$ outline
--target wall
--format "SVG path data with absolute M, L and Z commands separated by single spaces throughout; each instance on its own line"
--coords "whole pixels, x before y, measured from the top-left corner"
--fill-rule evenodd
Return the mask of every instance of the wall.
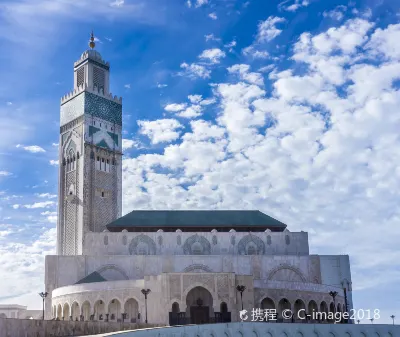
M 132 251 L 136 251 L 137 245 L 141 243 L 149 247 L 149 255 L 184 255 L 190 253 L 190 246 L 187 245 L 192 241 L 198 242 L 205 251 L 202 255 L 224 255 L 228 254 L 241 255 L 246 255 L 243 249 L 250 241 L 254 242 L 254 246 L 261 252 L 257 255 L 309 255 L 308 237 L 308 233 L 304 232 L 291 232 L 286 230 L 283 232 L 252 232 L 249 236 L 249 232 L 201 232 L 197 233 L 187 232 L 152 232 L 146 233 L 122 232 L 86 233 L 83 254 L 84 255 L 132 255 Z
M 143 330 L 113 334 L 113 336 L 134 337 L 232 337 L 365 337 L 369 336 L 380 337 L 391 337 L 400 336 L 400 325 L 383 325 L 375 324 L 371 325 L 339 324 L 307 324 L 263 323 L 227 323 L 229 324 L 197 325 L 178 327 L 167 327 Z
M 92 322 L 58 321 L 14 319 L 0 319 L 0 337 L 67 337 L 78 336 L 128 330 L 138 329 L 146 327 L 146 324 L 128 323 Z M 149 327 L 154 327 L 155 325 L 148 324 Z

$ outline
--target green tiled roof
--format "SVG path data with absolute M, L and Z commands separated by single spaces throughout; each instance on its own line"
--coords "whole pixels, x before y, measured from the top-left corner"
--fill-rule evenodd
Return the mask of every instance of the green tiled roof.
M 106 279 L 101 276 L 98 272 L 93 272 L 77 282 L 75 284 L 89 283 L 100 282 L 107 281 Z
M 118 231 L 125 229 L 132 231 L 167 229 L 173 230 L 180 229 L 183 231 L 192 229 L 207 228 L 207 229 L 228 230 L 233 229 L 238 230 L 264 230 L 268 228 L 274 231 L 282 231 L 286 228 L 285 224 L 257 210 L 135 210 L 131 212 L 107 225 L 107 229 L 111 231 Z

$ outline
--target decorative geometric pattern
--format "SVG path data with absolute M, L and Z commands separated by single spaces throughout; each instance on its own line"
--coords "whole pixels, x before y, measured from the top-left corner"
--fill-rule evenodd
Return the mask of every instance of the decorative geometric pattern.
M 214 275 L 208 274 L 202 274 L 198 273 L 198 274 L 187 275 L 183 275 L 183 291 L 187 290 L 188 288 L 193 286 L 193 284 L 198 283 L 206 285 L 211 291 L 214 291 Z
M 295 282 L 306 282 L 306 278 L 305 278 L 300 270 L 292 266 L 288 265 L 282 265 L 275 268 L 271 271 L 270 271 L 268 276 L 268 280 L 280 281 Z
M 265 252 L 265 246 L 263 241 L 257 236 L 250 234 L 245 236 L 239 241 L 238 246 L 238 253 L 241 255 L 263 255 Z M 253 251 L 252 247 L 256 247 L 256 251 Z M 249 253 L 251 249 L 251 254 L 249 254 Z
M 185 255 L 207 255 L 211 254 L 211 246 L 208 240 L 205 238 L 197 234 L 190 236 L 185 242 L 183 246 L 183 250 Z
M 211 273 L 213 272 L 212 269 L 205 265 L 201 264 L 194 264 L 187 267 L 182 271 L 186 273 L 193 272 L 207 272 Z
M 131 242 L 129 246 L 129 251 L 131 255 L 142 255 L 143 251 L 142 249 L 138 249 L 141 244 L 142 248 L 144 244 L 145 247 L 146 255 L 156 255 L 156 243 L 149 236 L 142 234 L 134 238 Z
M 118 125 L 122 126 L 122 105 L 117 103 L 113 101 L 97 95 L 85 91 L 84 110 L 86 114 L 103 119 L 103 120 L 118 124 Z

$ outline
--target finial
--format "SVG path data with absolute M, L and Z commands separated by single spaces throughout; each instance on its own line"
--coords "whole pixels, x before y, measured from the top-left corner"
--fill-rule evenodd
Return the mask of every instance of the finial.
M 89 47 L 92 49 L 94 49 L 95 45 L 94 38 L 93 30 L 92 29 L 91 36 L 89 44 Z

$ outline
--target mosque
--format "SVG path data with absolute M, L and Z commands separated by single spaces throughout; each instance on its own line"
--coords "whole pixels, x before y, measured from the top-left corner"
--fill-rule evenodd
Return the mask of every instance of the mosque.
M 290 322 L 298 321 L 298 316 L 284 317 L 283 312 L 289 308 L 293 313 L 329 312 L 348 311 L 353 308 L 350 266 L 348 255 L 310 255 L 309 250 L 308 234 L 304 232 L 290 232 L 285 224 L 257 210 L 134 210 L 122 217 L 122 98 L 111 95 L 109 84 L 110 66 L 95 49 L 93 33 L 89 47 L 74 64 L 74 90 L 61 99 L 59 157 L 59 203 L 57 231 L 57 255 L 46 256 L 45 279 L 47 296 L 45 300 L 46 319 L 92 321 L 139 322 L 172 325 L 241 321 L 239 311 L 260 308 L 278 314 L 273 320 Z

